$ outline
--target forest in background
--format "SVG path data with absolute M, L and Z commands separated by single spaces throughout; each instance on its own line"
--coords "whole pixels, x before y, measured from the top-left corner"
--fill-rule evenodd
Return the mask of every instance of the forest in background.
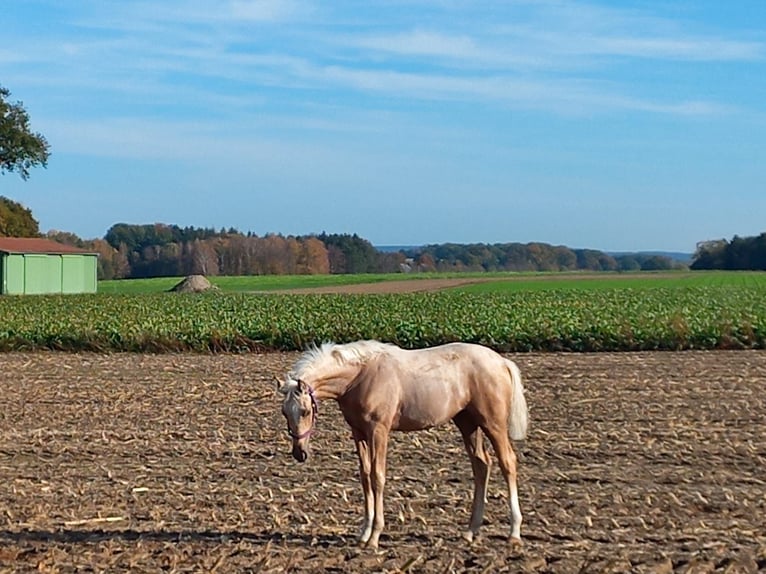
M 286 236 L 279 234 L 259 235 L 234 229 L 183 227 L 172 224 L 114 224 L 101 239 L 83 239 L 70 232 L 53 230 L 43 234 L 29 209 L 0 195 L 0 236 L 43 237 L 99 253 L 99 279 L 141 278 L 198 274 L 208 275 L 341 274 L 413 272 L 550 271 L 646 271 L 686 268 L 685 264 L 666 255 L 633 253 L 613 254 L 591 249 L 577 249 L 538 242 L 522 243 L 433 244 L 390 251 L 378 250 L 372 243 L 356 234 L 314 234 L 302 236 Z M 723 239 L 698 243 L 690 269 L 766 270 L 766 232 L 754 237 L 735 237 L 730 241 Z
M 110 227 L 103 239 L 86 241 L 66 232 L 49 232 L 46 236 L 55 240 L 99 252 L 99 279 L 139 278 L 201 274 L 209 276 L 223 275 L 330 274 L 496 271 L 610 271 L 655 270 L 681 268 L 686 266 L 666 256 L 637 254 L 613 256 L 597 250 L 577 249 L 540 243 L 468 244 L 449 244 L 429 245 L 390 252 L 379 250 L 367 240 L 355 234 L 332 234 L 324 233 L 302 236 L 285 236 L 278 234 L 257 235 L 250 232 L 243 233 L 235 229 L 219 230 L 162 224 L 136 225 L 121 223 Z

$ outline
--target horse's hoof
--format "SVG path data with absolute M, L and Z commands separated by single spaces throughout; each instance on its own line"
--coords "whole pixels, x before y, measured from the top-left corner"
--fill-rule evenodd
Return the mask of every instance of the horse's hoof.
M 509 546 L 513 549 L 521 549 L 523 546 L 522 540 L 520 538 L 511 536 L 513 537 L 509 537 Z
M 363 532 L 356 536 L 356 541 L 357 545 L 361 547 L 365 547 L 370 539 L 371 538 L 371 534 L 366 534 Z
M 479 533 L 472 530 L 467 530 L 461 534 L 462 538 L 469 544 L 475 544 L 478 539 L 479 541 Z

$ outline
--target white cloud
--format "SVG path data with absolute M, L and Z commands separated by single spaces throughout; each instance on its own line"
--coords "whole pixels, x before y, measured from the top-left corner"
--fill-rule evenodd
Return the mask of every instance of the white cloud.
M 407 28 L 409 23 L 393 17 L 378 26 L 370 24 L 371 13 L 361 10 L 357 18 L 368 23 L 353 34 L 342 14 L 331 15 L 331 8 L 302 0 L 232 0 L 216 3 L 200 0 L 93 4 L 90 12 L 59 37 L 30 39 L 19 36 L 18 48 L 0 50 L 0 61 L 16 67 L 7 78 L 22 78 L 28 83 L 51 86 L 57 95 L 79 91 L 78 97 L 110 95 L 123 104 L 133 95 L 162 107 L 174 102 L 199 109 L 206 106 L 226 116 L 257 108 L 267 114 L 291 101 L 297 106 L 311 106 L 326 95 L 353 108 L 382 105 L 350 99 L 360 93 L 426 101 L 480 101 L 504 107 L 536 109 L 565 114 L 625 110 L 684 115 L 720 114 L 735 107 L 705 99 L 691 85 L 669 97 L 650 89 L 638 94 L 625 60 L 635 58 L 669 61 L 671 66 L 686 61 L 753 61 L 764 57 L 763 43 L 723 37 L 697 35 L 677 30 L 682 25 L 626 9 L 607 8 L 572 2 L 498 3 L 498 10 L 508 10 L 496 21 L 464 4 L 458 16 L 466 16 L 456 24 L 453 4 L 442 4 L 428 27 Z M 318 27 L 286 26 L 291 22 L 307 22 L 312 12 L 321 10 L 326 25 Z M 523 17 L 511 18 L 513 7 L 524 6 Z M 259 35 L 261 23 L 269 34 Z
M 548 42 L 555 42 L 561 50 L 566 45 L 565 51 L 570 54 L 581 55 L 613 56 L 673 60 L 704 61 L 749 61 L 761 59 L 764 54 L 764 45 L 756 42 L 745 42 L 712 38 L 681 36 L 676 37 L 600 36 L 590 36 L 586 35 L 567 39 L 565 44 L 549 38 Z
M 308 17 L 314 10 L 311 3 L 306 0 L 230 0 L 223 2 L 211 2 L 207 0 L 167 0 L 162 2 L 150 2 L 114 3 L 108 9 L 109 16 L 101 15 L 101 22 L 109 27 L 118 27 L 140 23 L 148 24 L 162 22 L 166 24 L 186 25 L 193 23 L 215 23 L 228 22 L 234 24 L 243 24 L 255 22 L 278 23 L 297 17 L 302 19 Z M 91 22 L 98 25 L 98 21 Z
M 711 102 L 698 101 L 686 102 L 663 102 L 623 95 L 605 86 L 603 82 L 578 79 L 518 79 L 512 76 L 497 75 L 493 76 L 419 74 L 384 71 L 359 70 L 337 67 L 329 67 L 319 72 L 324 80 L 335 83 L 343 87 L 366 91 L 382 92 L 396 97 L 429 100 L 452 100 L 493 102 L 502 106 L 544 110 L 565 115 L 577 115 L 618 110 L 626 110 L 684 115 L 706 115 L 732 112 L 730 108 Z
M 421 30 L 388 35 L 378 35 L 361 38 L 356 42 L 356 46 L 369 48 L 374 50 L 406 55 L 421 55 L 447 57 L 459 59 L 476 58 L 484 59 L 487 55 L 484 51 L 480 50 L 473 39 L 466 35 L 453 36 L 436 32 Z
M 229 3 L 228 8 L 229 15 L 235 19 L 240 21 L 244 20 L 251 21 L 264 21 L 271 22 L 287 20 L 297 16 L 305 17 L 311 11 L 307 4 L 292 0 L 236 0 Z

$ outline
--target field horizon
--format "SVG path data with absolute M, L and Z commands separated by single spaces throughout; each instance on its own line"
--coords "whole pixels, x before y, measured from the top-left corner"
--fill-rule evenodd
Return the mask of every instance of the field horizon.
M 431 282 L 431 286 L 419 290 L 463 289 L 484 291 L 531 290 L 571 288 L 589 289 L 623 287 L 672 287 L 717 284 L 736 284 L 766 281 L 766 271 L 712 271 L 665 270 L 661 271 L 633 271 L 627 272 L 609 271 L 523 272 L 450 272 L 295 275 L 207 276 L 208 281 L 223 292 L 300 292 L 309 293 L 314 291 L 343 293 L 347 292 L 364 293 L 363 285 L 375 286 L 383 283 L 400 284 L 412 281 Z M 122 279 L 98 281 L 98 293 L 152 293 L 168 291 L 186 277 L 181 276 L 132 279 Z M 369 292 L 398 292 L 394 286 L 387 290 L 371 287 Z M 481 287 L 466 286 L 481 283 Z M 408 292 L 414 289 L 401 289 Z

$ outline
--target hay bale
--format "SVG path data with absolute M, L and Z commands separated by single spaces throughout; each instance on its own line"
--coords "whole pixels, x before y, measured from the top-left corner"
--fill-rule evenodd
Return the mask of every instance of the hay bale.
M 202 275 L 190 275 L 170 289 L 171 292 L 193 293 L 202 292 L 210 290 L 217 290 L 218 288 L 210 283 L 206 277 Z

